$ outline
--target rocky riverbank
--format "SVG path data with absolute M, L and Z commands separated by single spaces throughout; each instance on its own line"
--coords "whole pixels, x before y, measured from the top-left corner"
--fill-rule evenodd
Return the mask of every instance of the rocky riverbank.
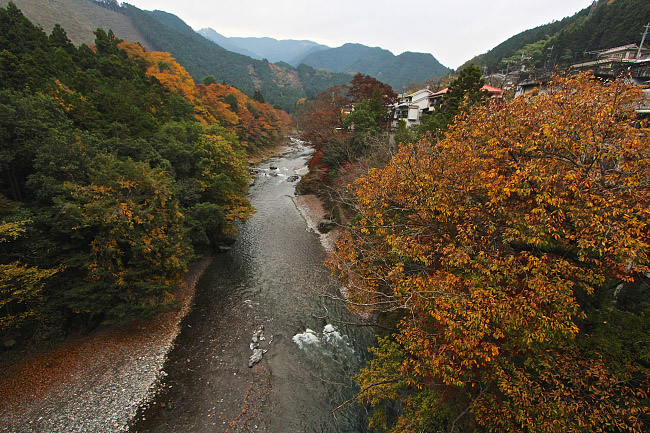
M 167 354 L 171 349 L 179 330 L 179 324 L 190 308 L 196 284 L 212 260 L 206 257 L 190 267 L 176 295 L 179 302 L 179 310 L 161 314 L 150 321 L 141 321 L 124 326 L 107 329 L 89 336 L 72 338 L 57 347 L 44 352 L 36 351 L 25 357 L 16 365 L 0 365 L 0 432 L 66 432 L 115 432 L 128 431 L 129 425 L 139 406 L 149 400 L 155 392 L 157 384 L 166 373 L 162 370 Z
M 336 241 L 340 232 L 340 228 L 333 223 L 329 224 L 330 220 L 327 215 L 322 202 L 316 195 L 310 194 L 308 195 L 299 195 L 294 197 L 294 202 L 297 208 L 307 223 L 309 229 L 319 234 L 323 246 L 328 253 L 334 250 Z M 323 230 L 323 225 L 327 225 L 327 230 Z

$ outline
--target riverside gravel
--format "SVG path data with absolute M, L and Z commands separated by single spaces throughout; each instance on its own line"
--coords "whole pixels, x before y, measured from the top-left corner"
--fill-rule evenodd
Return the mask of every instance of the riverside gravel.
M 91 336 L 72 339 L 46 353 L 32 353 L 15 366 L 2 366 L 0 377 L 0 432 L 22 433 L 125 432 L 140 406 L 145 406 L 154 396 L 161 379 L 165 376 L 163 365 L 178 333 L 181 320 L 189 311 L 196 284 L 209 264 L 211 259 L 204 259 L 190 268 L 178 293 L 179 310 L 161 314 L 152 320 L 103 331 Z

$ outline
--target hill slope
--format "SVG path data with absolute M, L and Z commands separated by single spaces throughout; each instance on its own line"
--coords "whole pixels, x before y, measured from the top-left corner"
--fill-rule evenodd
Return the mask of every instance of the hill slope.
M 373 48 L 360 44 L 349 43 L 340 47 L 311 53 L 302 59 L 302 63 L 318 68 L 328 69 L 337 72 L 360 72 L 374 77 L 399 89 L 412 82 L 420 82 L 430 78 L 442 76 L 448 73 L 450 69 L 442 65 L 430 54 L 409 52 L 396 56 L 389 51 L 378 47 Z
M 76 45 L 84 43 L 90 45 L 94 43 L 95 37 L 93 31 L 100 27 L 106 30 L 112 29 L 117 37 L 134 42 L 139 42 L 147 49 L 151 48 L 146 42 L 143 36 L 126 15 L 99 5 L 89 0 L 49 0 L 45 1 L 29 0 L 13 0 L 17 7 L 21 9 L 25 16 L 33 22 L 39 24 L 48 35 L 57 22 L 65 29 L 70 40 Z M 0 6 L 6 7 L 10 0 L 0 0 Z
M 248 94 L 252 94 L 256 90 L 261 91 L 268 102 L 278 105 L 286 110 L 291 110 L 298 99 L 315 95 L 333 85 L 348 83 L 352 77 L 347 74 L 337 74 L 312 68 L 294 68 L 287 64 L 277 65 L 264 60 L 259 60 L 226 50 L 198 34 L 179 18 L 171 14 L 159 11 L 147 12 L 126 4 L 124 10 L 154 50 L 170 52 L 180 64 L 184 66 L 195 79 L 200 81 L 208 75 L 214 76 L 218 82 L 223 81 L 238 88 Z
M 542 67 L 550 57 L 552 64 L 566 65 L 583 60 L 589 55 L 585 52 L 640 42 L 643 27 L 650 21 L 650 3 L 646 0 L 600 0 L 593 10 L 589 7 L 561 20 L 521 32 L 505 41 L 486 53 L 473 58 L 471 62 L 481 66 L 486 66 L 491 73 L 504 68 L 506 61 L 518 62 L 522 55 L 531 58 L 526 61 L 529 66 Z
M 268 37 L 226 37 L 218 33 L 213 28 L 206 28 L 198 31 L 198 33 L 221 46 L 229 50 L 255 58 L 261 59 L 265 58 L 272 62 L 285 62 L 293 65 L 297 65 L 299 60 L 312 52 L 329 49 L 329 47 L 307 40 L 279 40 Z

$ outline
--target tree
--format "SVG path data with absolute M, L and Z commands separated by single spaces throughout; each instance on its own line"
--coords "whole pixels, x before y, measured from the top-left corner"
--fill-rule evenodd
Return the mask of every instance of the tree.
M 25 325 L 25 323 L 38 317 L 41 312 L 43 298 L 42 293 L 45 282 L 58 272 L 61 268 L 49 269 L 40 269 L 36 267 L 30 267 L 16 260 L 8 263 L 0 263 L 0 330 L 4 333 L 16 330 Z M 23 235 L 26 231 L 25 227 L 32 221 L 28 220 L 20 220 L 16 221 L 6 220 L 0 220 L 0 244 L 5 244 Z
M 265 103 L 265 99 L 263 95 L 259 90 L 255 90 L 255 91 L 252 98 L 256 101 L 261 103 Z
M 440 132 L 444 132 L 453 121 L 454 118 L 461 112 L 467 111 L 470 107 L 484 103 L 488 98 L 488 93 L 482 89 L 485 83 L 482 77 L 481 68 L 471 64 L 461 70 L 458 76 L 450 85 L 447 92 L 443 97 L 442 105 L 427 118 L 423 121 L 421 132 L 430 132 L 435 133 Z
M 207 86 L 208 86 L 211 84 L 216 84 L 217 82 L 217 81 L 213 75 L 207 75 L 203 80 L 203 84 Z
M 371 99 L 377 90 L 382 97 L 382 104 L 388 106 L 396 101 L 397 96 L 391 86 L 380 81 L 368 75 L 357 73 L 351 81 L 347 91 L 347 97 L 353 102 Z
M 390 432 L 440 431 L 559 432 L 606 431 L 646 431 L 649 420 L 650 331 L 647 274 L 650 263 L 650 241 L 646 224 L 650 215 L 650 131 L 633 127 L 633 106 L 641 91 L 621 83 L 600 83 L 583 74 L 569 78 L 556 78 L 548 93 L 512 100 L 500 109 L 483 105 L 460 114 L 444 139 L 434 145 L 425 141 L 402 147 L 385 169 L 375 169 L 354 184 L 359 216 L 339 240 L 328 262 L 346 285 L 352 309 L 404 310 L 395 335 L 378 343 L 375 360 L 357 377 L 364 391 L 359 399 L 380 408 L 388 398 L 403 403 L 403 414 L 391 423 L 377 411 L 376 426 L 386 422 Z
M 119 162 L 112 156 L 107 155 L 96 158 L 91 169 L 91 184 L 84 185 L 68 182 L 65 186 L 70 196 L 68 200 L 59 202 L 60 212 L 77 224 L 71 228 L 90 236 L 90 253 L 85 264 L 86 271 L 85 282 L 66 293 L 69 305 L 78 313 L 83 313 L 100 318 L 104 323 L 120 323 L 139 317 L 149 317 L 169 307 L 173 299 L 171 291 L 181 280 L 188 258 L 188 246 L 183 237 L 183 217 L 169 187 L 169 182 L 164 173 L 150 169 L 147 164 L 130 161 Z

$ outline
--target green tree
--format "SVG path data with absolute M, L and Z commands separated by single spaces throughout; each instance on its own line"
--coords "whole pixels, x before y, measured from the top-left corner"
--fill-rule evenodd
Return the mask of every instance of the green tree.
M 252 99 L 261 103 L 265 103 L 265 99 L 263 93 L 256 89 L 252 97 Z
M 60 211 L 76 224 L 71 228 L 91 235 L 89 259 L 84 266 L 86 271 L 85 282 L 66 295 L 69 303 L 75 312 L 97 317 L 106 323 L 119 323 L 138 317 L 147 317 L 168 308 L 173 299 L 171 291 L 180 281 L 188 259 L 188 247 L 183 237 L 183 217 L 168 185 L 169 181 L 164 173 L 150 169 L 147 164 L 130 161 L 121 162 L 109 155 L 94 158 L 89 185 L 70 183 L 65 184 L 70 199 L 57 203 Z
M 482 89 L 485 83 L 482 77 L 481 68 L 471 64 L 461 70 L 458 76 L 450 85 L 447 92 L 443 97 L 442 105 L 423 121 L 420 131 L 422 133 L 429 132 L 435 134 L 446 131 L 446 130 L 460 112 L 466 112 L 470 107 L 484 103 L 488 97 L 488 93 Z

